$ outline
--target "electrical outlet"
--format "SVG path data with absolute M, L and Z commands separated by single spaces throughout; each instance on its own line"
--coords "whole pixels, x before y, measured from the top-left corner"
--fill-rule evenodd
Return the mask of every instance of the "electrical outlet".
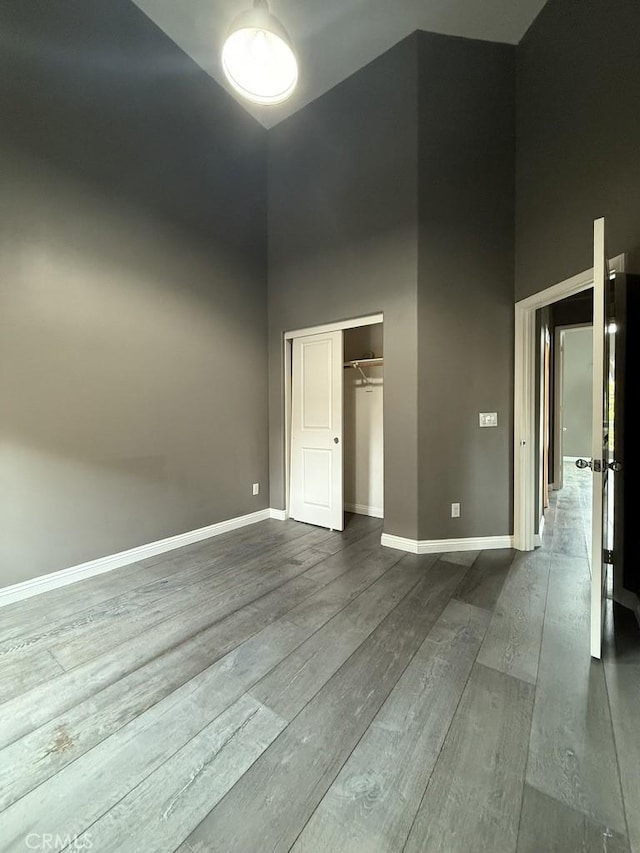
M 259 483 L 253 483 L 252 490 L 253 495 L 255 496 L 259 494 Z
M 460 516 L 460 503 L 452 503 L 451 506 L 451 517 L 454 518 L 459 518 Z

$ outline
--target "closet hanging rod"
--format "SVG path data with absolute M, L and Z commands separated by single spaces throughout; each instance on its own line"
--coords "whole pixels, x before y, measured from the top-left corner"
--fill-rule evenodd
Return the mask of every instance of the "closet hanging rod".
M 368 358 L 358 359 L 345 362 L 344 367 L 347 368 L 354 368 L 358 370 L 361 375 L 366 391 L 373 391 L 373 385 L 367 376 L 364 372 L 363 367 L 367 367 L 371 366 L 380 365 L 383 363 L 383 358 L 368 357 Z
M 382 356 L 377 358 L 367 358 L 352 360 L 345 362 L 344 365 L 345 368 L 355 368 L 357 369 L 361 366 L 372 366 L 379 365 L 383 364 L 383 360 Z

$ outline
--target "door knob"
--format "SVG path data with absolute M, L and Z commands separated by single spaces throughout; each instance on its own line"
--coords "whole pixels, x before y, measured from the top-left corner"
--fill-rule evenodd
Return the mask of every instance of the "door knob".
M 575 463 L 577 468 L 581 469 L 592 468 L 592 461 L 578 458 Z
M 609 463 L 608 464 L 608 468 L 614 472 L 618 472 L 622 471 L 623 467 L 622 463 L 618 461 L 614 461 Z
M 339 437 L 335 436 L 333 440 L 335 444 L 339 444 Z

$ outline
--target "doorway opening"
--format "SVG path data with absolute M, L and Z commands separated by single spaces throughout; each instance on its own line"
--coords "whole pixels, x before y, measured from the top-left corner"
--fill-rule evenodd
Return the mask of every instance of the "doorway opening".
M 558 493 L 558 504 L 566 508 L 576 522 L 574 542 L 566 543 L 566 549 L 580 556 L 590 554 L 592 535 L 592 503 L 593 481 L 590 469 L 584 464 L 592 455 L 592 421 L 591 414 L 593 394 L 593 325 L 555 327 L 557 361 L 555 372 L 558 389 L 558 405 L 554 412 L 555 427 L 554 458 L 554 488 Z
M 540 356 L 540 328 L 537 324 L 537 311 L 546 309 L 576 294 L 585 294 L 590 301 L 593 284 L 593 270 L 590 269 L 515 304 L 514 431 L 514 546 L 519 550 L 528 551 L 533 550 L 537 543 L 536 538 L 541 506 L 540 498 L 541 470 L 539 451 L 539 443 L 542 432 L 535 399 L 539 393 L 540 375 L 536 369 L 537 360 Z M 625 255 L 620 255 L 610 260 L 609 266 L 612 272 L 625 273 Z
M 383 390 L 384 359 L 383 314 L 378 314 L 289 332 L 284 335 L 285 439 L 285 517 L 337 530 L 344 529 L 345 512 L 382 518 L 384 511 L 384 445 Z
M 343 389 L 344 411 L 344 508 L 347 512 L 380 518 L 384 518 L 384 468 L 383 387 L 383 323 L 344 330 L 344 384 Z
M 589 289 L 536 310 L 536 372 L 539 378 L 536 384 L 536 415 L 539 425 L 536 447 L 538 477 L 536 485 L 536 513 L 534 545 L 542 545 L 550 505 L 560 511 L 564 519 L 571 519 L 575 522 L 572 530 L 564 526 L 564 540 L 556 536 L 555 546 L 570 556 L 589 557 L 591 543 L 591 518 L 592 482 L 591 473 L 580 460 L 590 460 L 592 451 L 593 373 L 593 289 Z

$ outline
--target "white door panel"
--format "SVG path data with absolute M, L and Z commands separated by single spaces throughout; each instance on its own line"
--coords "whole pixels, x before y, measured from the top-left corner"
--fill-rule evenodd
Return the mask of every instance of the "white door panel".
M 293 342 L 292 385 L 292 399 L 290 516 L 297 520 L 339 530 L 343 529 L 343 334 L 338 331 L 295 338 Z

